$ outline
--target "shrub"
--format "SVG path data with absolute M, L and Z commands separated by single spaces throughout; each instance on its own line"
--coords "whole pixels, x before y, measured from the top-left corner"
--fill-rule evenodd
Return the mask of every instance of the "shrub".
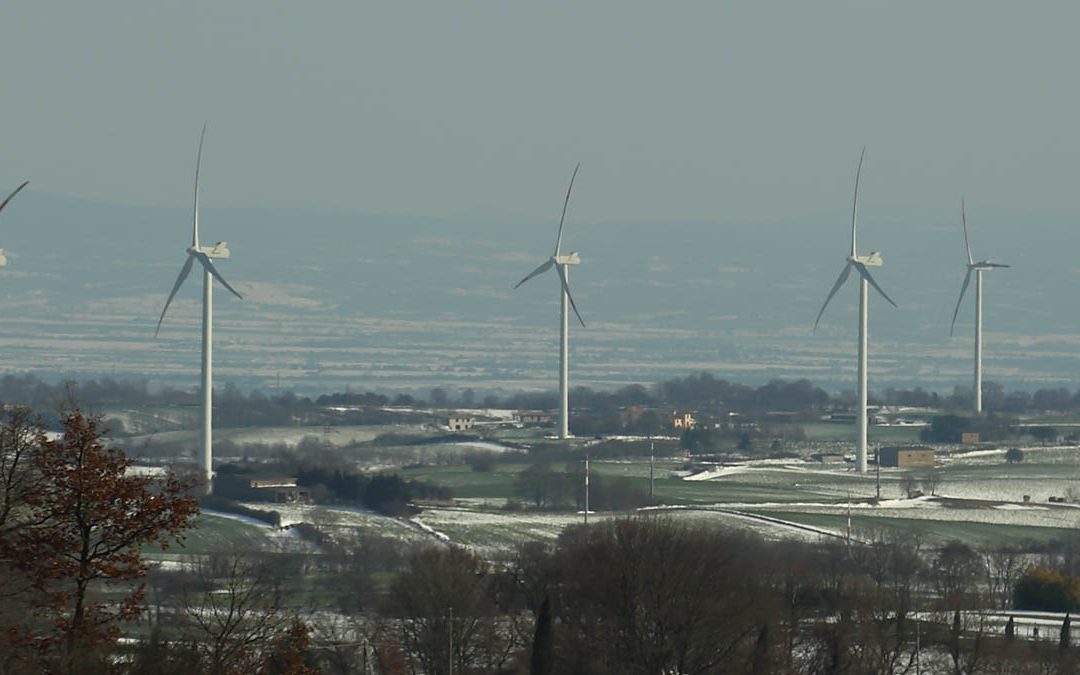
M 1027 571 L 1014 587 L 1014 608 L 1026 610 L 1058 612 L 1076 611 L 1080 606 L 1080 579 L 1068 576 L 1056 571 L 1049 570 L 1039 567 L 1034 567 Z
M 465 456 L 465 463 L 475 472 L 491 472 L 497 461 L 497 457 L 496 453 L 488 451 L 488 452 L 481 451 L 479 452 L 470 453 Z

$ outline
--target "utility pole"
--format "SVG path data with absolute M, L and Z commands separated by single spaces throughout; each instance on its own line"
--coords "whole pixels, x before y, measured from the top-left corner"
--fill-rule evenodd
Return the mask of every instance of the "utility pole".
M 448 636 L 449 636 L 448 641 L 449 645 L 448 652 L 448 671 L 449 675 L 453 675 L 453 661 L 454 663 L 453 654 L 453 610 L 451 606 L 449 609 Z
M 880 461 L 880 443 L 875 444 L 876 479 L 876 498 L 880 503 L 881 495 L 880 470 L 881 466 Z
M 588 525 L 589 507 L 589 456 L 587 452 L 585 456 L 584 475 L 584 495 L 585 499 L 584 518 L 584 523 L 586 527 Z
M 654 479 L 655 457 L 655 446 L 654 442 L 650 441 L 650 472 L 649 493 L 650 499 L 653 499 L 655 495 L 654 490 Z
M 921 675 L 921 646 L 920 642 L 921 624 L 917 616 L 915 617 L 916 628 L 916 655 L 915 653 L 916 660 L 915 664 L 916 670 L 916 675 Z
M 851 540 L 851 533 L 852 529 L 851 516 L 851 496 L 849 490 L 848 494 L 847 507 L 847 523 L 846 532 L 847 544 L 850 548 Z

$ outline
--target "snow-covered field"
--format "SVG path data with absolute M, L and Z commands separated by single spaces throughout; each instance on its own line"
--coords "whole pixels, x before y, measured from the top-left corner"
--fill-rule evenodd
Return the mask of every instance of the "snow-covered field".
M 955 506 L 933 499 L 902 506 L 878 506 L 862 503 L 853 503 L 849 508 L 854 515 L 915 520 L 928 520 L 964 523 L 978 523 L 1032 527 L 1077 528 L 1080 524 L 1080 509 L 1065 505 L 1056 505 L 1052 508 L 1035 508 L 1018 505 L 1000 505 L 992 502 L 974 503 L 969 506 Z M 751 508 L 758 512 L 766 512 L 772 510 L 787 512 L 795 511 L 812 514 L 846 515 L 849 507 L 845 505 L 829 504 L 746 504 L 742 505 L 724 505 L 730 508 Z
M 920 532 L 939 542 L 954 537 L 980 543 L 1029 538 L 1046 540 L 1080 528 L 1080 505 L 1049 503 L 1048 498 L 1080 493 L 1080 448 L 1064 447 L 1024 447 L 1025 461 L 1006 465 L 1003 448 L 948 448 L 939 459 L 935 496 L 909 499 L 900 492 L 905 476 L 924 482 L 928 470 L 883 469 L 880 476 L 882 500 L 876 501 L 877 475 L 856 476 L 848 464 L 829 464 L 793 459 L 778 459 L 736 462 L 683 471 L 688 466 L 683 458 L 666 458 L 656 463 L 657 495 L 666 505 L 639 512 L 695 522 L 707 522 L 760 534 L 770 539 L 791 538 L 811 541 L 846 535 L 849 512 L 857 537 L 873 536 L 873 528 Z M 423 472 L 411 474 L 421 479 L 450 486 L 460 497 L 452 507 L 429 507 L 412 519 L 389 517 L 357 508 L 275 504 L 250 504 L 256 508 L 278 510 L 284 526 L 307 522 L 340 535 L 362 534 L 418 543 L 465 545 L 486 555 L 511 550 L 520 542 L 531 540 L 553 541 L 567 526 L 583 522 L 583 513 L 503 510 L 518 465 L 502 465 L 497 472 L 475 473 L 459 463 L 427 463 Z M 261 538 L 265 547 L 286 547 L 299 540 L 288 530 L 279 530 L 229 514 L 207 512 L 201 547 L 236 536 L 248 541 Z M 507 450 L 507 446 L 486 440 L 424 444 L 416 446 L 364 446 L 357 463 L 387 461 L 386 467 L 396 469 L 401 458 L 426 457 L 431 461 L 448 453 Z M 595 461 L 593 470 L 598 474 L 635 480 L 643 487 L 650 473 L 648 460 Z M 274 443 L 306 435 L 313 429 L 263 429 L 244 437 L 253 442 Z M 402 433 L 399 427 L 363 427 L 369 438 L 390 431 Z M 600 522 L 615 514 L 592 514 L 589 521 Z M 346 428 L 335 440 L 356 436 Z
M 391 517 L 358 508 L 333 506 L 323 506 L 292 504 L 272 504 L 246 503 L 248 507 L 276 510 L 281 516 L 281 522 L 283 527 L 305 522 L 340 533 L 346 534 L 358 532 L 368 535 L 381 536 L 409 541 L 424 542 L 427 538 L 405 519 Z
M 389 433 L 417 433 L 424 428 L 417 425 L 367 425 L 363 426 L 308 426 L 223 428 L 215 429 L 214 438 L 216 442 L 229 441 L 239 445 L 282 445 L 294 448 L 305 439 L 313 438 L 324 444 L 339 447 L 371 441 L 381 435 Z M 136 448 L 156 442 L 185 443 L 195 444 L 198 440 L 198 432 L 195 428 L 176 431 L 163 431 L 137 436 L 132 436 L 122 439 L 126 446 Z
M 500 443 L 489 441 L 462 441 L 448 444 L 454 447 L 469 451 L 484 451 L 500 453 L 512 450 L 514 449 Z
M 414 519 L 446 537 L 447 541 L 466 546 L 485 553 L 510 550 L 519 542 L 531 540 L 554 540 L 566 526 L 583 523 L 583 514 L 565 512 L 560 513 L 484 511 L 454 508 L 428 509 Z M 610 516 L 590 514 L 590 522 L 596 522 Z

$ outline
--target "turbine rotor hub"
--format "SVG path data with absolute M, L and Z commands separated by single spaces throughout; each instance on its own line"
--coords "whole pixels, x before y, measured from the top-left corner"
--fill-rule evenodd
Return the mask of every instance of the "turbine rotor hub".
M 848 260 L 852 262 L 857 262 L 869 267 L 879 267 L 883 265 L 883 260 L 879 252 L 875 251 L 866 256 L 849 256 Z
M 204 246 L 194 247 L 189 247 L 187 250 L 188 253 L 202 253 L 211 259 L 227 259 L 231 256 L 226 242 L 217 242 L 214 246 L 210 247 Z

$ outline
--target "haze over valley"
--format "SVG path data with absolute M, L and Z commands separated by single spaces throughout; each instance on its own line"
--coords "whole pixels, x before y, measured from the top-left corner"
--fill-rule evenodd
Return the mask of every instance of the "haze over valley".
M 246 299 L 218 298 L 216 359 L 219 381 L 270 391 L 277 387 L 308 393 L 353 389 L 403 390 L 465 385 L 480 390 L 552 389 L 556 367 L 557 279 L 541 278 L 513 292 L 511 287 L 549 245 L 555 227 L 562 176 L 551 177 L 552 217 L 548 222 L 443 220 L 308 210 L 203 208 L 203 240 L 228 240 L 234 256 L 218 265 Z M 571 328 L 575 384 L 604 388 L 707 370 L 746 383 L 803 376 L 834 391 L 852 387 L 854 368 L 849 346 L 855 331 L 854 288 L 845 288 L 815 334 L 810 328 L 831 281 L 847 238 L 845 206 L 785 223 L 618 221 L 576 223 L 571 202 L 564 249 L 580 251 L 583 263 L 572 270 L 574 295 L 589 328 Z M 12 263 L 0 273 L 0 353 L 8 354 L 14 372 L 33 372 L 47 379 L 101 377 L 143 378 L 174 386 L 194 386 L 198 349 L 198 285 L 183 288 L 156 341 L 153 328 L 176 267 L 190 216 L 186 210 L 88 203 L 30 190 L 10 206 L 3 242 Z M 901 307 L 880 307 L 871 318 L 873 387 L 918 386 L 946 391 L 968 382 L 972 309 L 963 306 L 953 340 L 947 326 L 963 274 L 964 252 L 958 212 L 876 207 L 873 165 L 869 160 L 863 184 L 861 243 L 884 254 L 886 265 L 875 275 Z M 986 378 L 1016 389 L 1067 384 L 1080 377 L 1079 314 L 1070 310 L 1080 267 L 1063 242 L 1071 235 L 1065 213 L 987 211 L 968 203 L 975 254 L 998 256 L 1014 266 L 987 281 Z M 590 174 L 586 164 L 576 190 L 588 191 Z M 849 171 L 838 171 L 837 182 L 847 184 Z M 211 167 L 203 180 L 221 182 Z

